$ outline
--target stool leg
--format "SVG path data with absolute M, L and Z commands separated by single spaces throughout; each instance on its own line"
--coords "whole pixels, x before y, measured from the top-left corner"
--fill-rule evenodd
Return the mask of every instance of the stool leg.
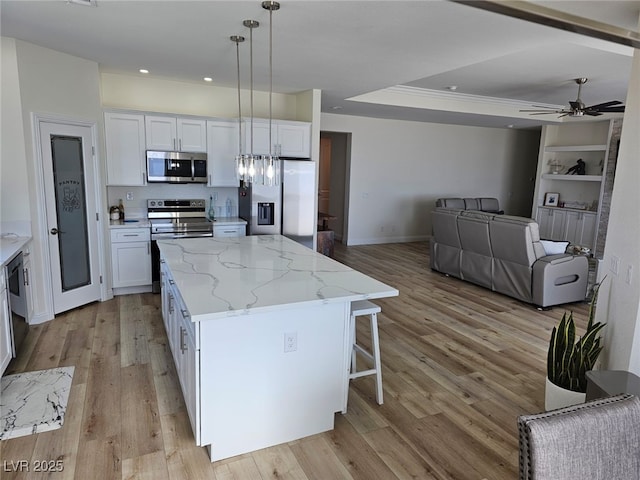
M 352 315 L 350 319 L 351 335 L 350 341 L 351 351 L 351 373 L 357 373 L 357 353 L 354 347 L 356 343 L 356 321 L 357 317 Z
M 372 345 L 372 351 L 374 363 L 374 367 L 376 371 L 376 400 L 379 405 L 383 405 L 383 391 L 382 378 L 381 365 L 379 341 L 379 337 L 377 319 L 377 314 L 373 312 L 370 316 Z

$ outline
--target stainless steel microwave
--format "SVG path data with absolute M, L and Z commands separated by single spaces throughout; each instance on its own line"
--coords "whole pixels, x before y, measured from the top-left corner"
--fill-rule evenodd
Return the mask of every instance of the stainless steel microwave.
M 146 151 L 147 163 L 147 181 L 150 183 L 156 182 L 173 183 L 207 183 L 207 153 L 191 152 L 157 151 Z

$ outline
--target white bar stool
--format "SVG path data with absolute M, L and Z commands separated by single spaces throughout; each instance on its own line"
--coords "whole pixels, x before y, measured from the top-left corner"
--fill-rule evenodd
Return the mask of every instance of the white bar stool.
M 378 404 L 383 405 L 383 390 L 378 329 L 377 318 L 377 313 L 381 312 L 381 307 L 367 300 L 355 301 L 351 303 L 350 328 L 350 345 L 352 346 L 351 357 L 351 367 L 349 375 L 349 380 L 370 375 L 375 375 L 376 391 L 376 399 Z M 371 337 L 371 347 L 372 351 L 370 352 L 357 343 L 356 334 L 356 320 L 358 316 L 363 316 L 368 315 L 370 319 Z M 373 363 L 373 368 L 357 372 L 357 353 L 361 354 Z M 348 388 L 346 389 L 345 408 L 346 408 L 348 396 Z

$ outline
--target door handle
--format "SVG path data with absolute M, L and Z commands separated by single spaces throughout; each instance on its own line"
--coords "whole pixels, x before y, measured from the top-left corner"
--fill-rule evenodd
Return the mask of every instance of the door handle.
M 58 229 L 54 227 L 54 228 L 51 229 L 50 232 L 52 235 L 57 235 L 59 233 L 64 233 L 63 231 L 59 231 Z

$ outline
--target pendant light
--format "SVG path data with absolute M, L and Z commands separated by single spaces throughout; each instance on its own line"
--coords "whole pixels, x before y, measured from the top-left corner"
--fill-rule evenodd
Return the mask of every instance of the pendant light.
M 273 85 L 273 24 L 272 20 L 273 12 L 280 9 L 280 3 L 272 0 L 264 0 L 261 7 L 269 11 L 269 76 L 270 80 L 269 97 L 269 154 L 262 157 L 263 165 L 263 182 L 265 185 L 274 186 L 278 185 L 278 158 L 273 150 L 272 141 L 272 107 Z
M 246 170 L 244 177 L 245 182 L 250 183 L 254 183 L 256 172 L 256 159 L 254 154 L 253 135 L 253 119 L 254 115 L 253 106 L 253 95 L 254 91 L 253 84 L 253 30 L 259 26 L 259 22 L 255 20 L 244 20 L 243 25 L 249 29 L 250 34 L 250 38 L 249 42 L 250 46 L 250 152 L 247 152 L 244 157 L 244 162 Z
M 240 69 L 239 46 L 240 43 L 245 41 L 244 36 L 234 35 L 229 37 L 236 45 L 237 71 L 237 82 L 238 104 L 238 129 L 239 145 L 238 154 L 236 157 L 236 171 L 239 180 L 244 180 L 244 176 L 246 172 L 246 168 L 245 159 L 243 154 L 242 137 L 242 118 L 241 104 L 240 81 Z

